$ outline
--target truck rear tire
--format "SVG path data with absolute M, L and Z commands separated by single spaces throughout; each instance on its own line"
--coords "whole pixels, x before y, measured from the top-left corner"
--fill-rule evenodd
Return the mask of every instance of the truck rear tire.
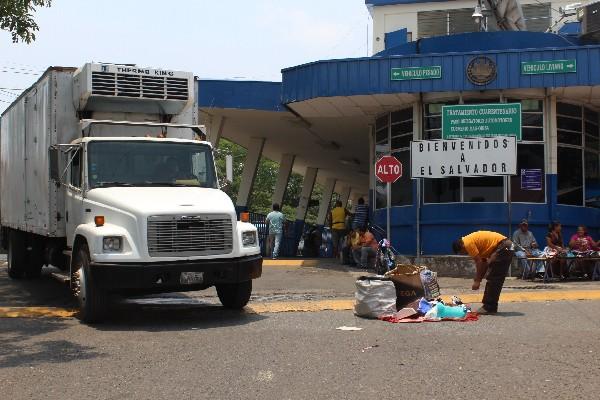
M 242 309 L 249 302 L 252 290 L 252 281 L 228 284 L 217 284 L 216 288 L 218 296 L 223 306 L 230 309 Z
M 22 232 L 11 229 L 8 234 L 7 265 L 9 277 L 13 279 L 19 279 L 23 277 L 25 273 L 26 253 L 25 240 L 25 236 Z
M 108 297 L 106 292 L 95 285 L 91 272 L 89 251 L 87 245 L 82 244 L 74 255 L 72 271 L 72 283 L 73 293 L 77 300 L 79 305 L 79 318 L 86 323 L 92 323 L 101 322 L 106 316 L 108 305 Z

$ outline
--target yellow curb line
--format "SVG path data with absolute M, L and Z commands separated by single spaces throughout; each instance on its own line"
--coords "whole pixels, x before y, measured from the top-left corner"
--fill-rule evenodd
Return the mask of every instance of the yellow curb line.
M 292 260 L 278 259 L 274 260 L 265 258 L 263 260 L 263 267 L 316 267 L 321 264 L 319 260 Z
M 54 307 L 0 307 L 0 318 L 35 318 L 44 317 L 67 318 L 71 318 L 75 316 L 77 312 L 76 310 Z
M 246 312 L 258 314 L 265 313 L 298 312 L 339 311 L 345 311 L 354 309 L 354 299 L 338 299 L 314 301 L 301 301 L 252 303 L 245 308 Z M 600 290 L 583 290 L 565 291 L 547 290 L 545 291 L 535 291 L 506 292 L 501 295 L 500 302 L 533 302 L 556 301 L 600 300 Z M 71 318 L 76 315 L 76 310 L 53 307 L 0 307 L 0 318 L 35 318 L 42 317 Z M 482 293 L 459 295 L 464 303 L 476 303 L 481 301 Z M 449 300 L 449 296 L 444 296 L 444 300 Z

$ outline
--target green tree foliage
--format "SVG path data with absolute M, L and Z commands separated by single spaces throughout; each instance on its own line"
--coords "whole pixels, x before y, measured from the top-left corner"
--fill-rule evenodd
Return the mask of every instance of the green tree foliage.
M 279 164 L 266 158 L 261 157 L 249 203 L 249 211 L 264 214 L 272 209 L 271 199 L 274 191 L 279 168 Z M 224 184 L 226 173 L 226 155 L 233 155 L 233 182 L 224 189 L 235 203 L 240 184 L 241 177 L 247 153 L 243 147 L 225 139 L 221 139 L 216 154 L 215 160 L 220 181 Z M 288 220 L 296 220 L 296 211 L 303 185 L 303 175 L 292 173 L 289 180 L 281 210 Z M 319 184 L 315 184 L 307 213 L 306 222 L 315 223 L 318 215 L 319 204 L 322 198 L 323 187 Z
M 28 44 L 36 39 L 35 32 L 40 30 L 33 18 L 33 14 L 36 10 L 36 7 L 51 7 L 51 0 L 0 0 L 0 29 L 9 31 L 12 37 L 12 41 L 15 43 L 22 41 Z

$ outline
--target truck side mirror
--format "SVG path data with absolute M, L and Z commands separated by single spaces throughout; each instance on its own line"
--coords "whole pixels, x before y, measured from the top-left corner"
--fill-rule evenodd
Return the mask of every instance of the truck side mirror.
M 56 183 L 60 183 L 61 179 L 59 168 L 59 164 L 60 152 L 59 148 L 55 147 L 51 147 L 49 150 L 49 173 L 50 179 L 56 182 Z

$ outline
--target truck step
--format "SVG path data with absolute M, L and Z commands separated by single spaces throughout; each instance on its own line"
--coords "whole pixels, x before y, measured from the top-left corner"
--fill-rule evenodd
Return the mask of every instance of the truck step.
M 61 283 L 65 284 L 69 284 L 70 282 L 70 277 L 68 272 L 58 271 L 60 272 L 53 272 L 50 274 L 52 278 L 56 280 Z

